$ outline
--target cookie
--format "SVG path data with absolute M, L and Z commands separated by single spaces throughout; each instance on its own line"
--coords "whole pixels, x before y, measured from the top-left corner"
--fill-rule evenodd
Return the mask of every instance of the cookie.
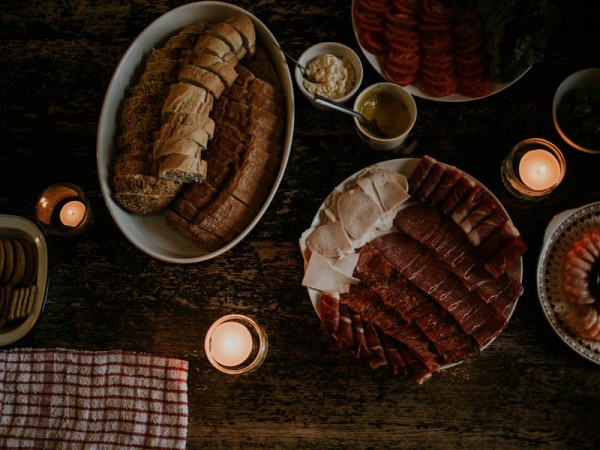
M 2 304 L 3 302 L 3 310 L 0 316 L 0 328 L 2 328 L 7 321 L 10 309 L 11 304 L 12 292 L 12 287 L 9 285 L 5 285 L 1 287 L 1 294 L 0 294 L 3 299 Z
M 26 262 L 25 273 L 23 277 L 22 285 L 27 286 L 35 284 L 37 280 L 37 251 L 35 245 L 31 241 L 25 240 L 22 243 L 25 254 Z
M 1 284 L 7 284 L 12 276 L 13 268 L 13 256 L 14 258 L 13 247 L 11 241 L 11 239 L 7 237 L 3 237 L 2 241 L 4 252 L 4 269 L 3 274 L 0 280 Z
M 21 286 L 25 273 L 26 266 L 28 262 L 26 259 L 24 248 L 21 240 L 12 238 L 11 241 L 13 249 L 13 272 L 9 281 L 9 284 L 16 286 Z

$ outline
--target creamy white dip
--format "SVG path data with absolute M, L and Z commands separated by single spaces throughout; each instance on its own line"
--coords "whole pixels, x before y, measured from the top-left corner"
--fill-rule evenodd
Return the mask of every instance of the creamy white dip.
M 354 68 L 350 61 L 346 57 L 340 58 L 330 54 L 325 54 L 319 56 L 311 61 L 306 68 L 309 75 L 318 82 L 314 83 L 304 79 L 303 83 L 308 92 L 314 94 L 316 93 L 330 99 L 337 99 L 349 93 L 355 85 L 356 80 L 356 76 Z

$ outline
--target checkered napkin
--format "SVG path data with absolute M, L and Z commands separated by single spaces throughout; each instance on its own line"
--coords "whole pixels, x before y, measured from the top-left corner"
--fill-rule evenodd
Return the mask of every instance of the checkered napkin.
M 17 349 L 0 353 L 0 449 L 46 448 L 141 449 L 185 449 L 188 417 L 187 387 L 188 361 L 120 351 L 91 352 L 62 349 Z

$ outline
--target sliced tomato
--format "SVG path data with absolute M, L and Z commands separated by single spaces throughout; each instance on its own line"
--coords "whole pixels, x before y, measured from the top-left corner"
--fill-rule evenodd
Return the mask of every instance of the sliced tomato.
M 364 49 L 369 52 L 377 56 L 381 56 L 385 55 L 388 46 L 383 33 L 375 33 L 364 30 L 359 31 L 359 40 Z
M 452 20 L 457 11 L 456 3 L 452 0 L 422 0 L 422 16 L 425 21 L 438 22 L 448 22 Z
M 356 17 L 355 22 L 355 23 L 359 30 L 362 30 L 374 33 L 383 33 L 385 28 L 383 23 L 377 24 L 372 24 L 367 22 L 363 22 L 363 21 L 357 18 Z
M 423 66 L 420 67 L 422 78 L 433 80 L 445 80 L 449 78 L 455 79 L 456 78 L 454 69 L 452 65 L 442 68 L 434 68 Z
M 374 13 L 362 10 L 360 7 L 354 8 L 354 16 L 356 21 L 374 26 L 378 26 L 383 27 L 386 18 L 385 14 Z
M 492 80 L 487 75 L 477 78 L 462 78 L 459 80 L 458 91 L 464 95 L 470 97 L 477 98 L 485 96 L 490 94 L 493 90 L 493 85 Z
M 452 41 L 451 36 L 449 31 L 445 30 L 446 31 L 440 31 L 424 32 L 420 33 L 420 42 L 421 48 L 424 53 L 430 53 L 445 52 L 449 50 L 452 46 Z
M 481 49 L 474 52 L 463 52 L 455 54 L 455 60 L 457 64 L 466 65 L 474 64 L 479 63 L 486 60 L 487 56 L 485 52 Z
M 391 30 L 390 28 L 386 27 L 384 34 L 385 37 L 392 48 L 408 53 L 413 52 L 419 52 L 419 37 L 418 33 L 414 30 L 400 30 L 399 32 Z
M 433 69 L 445 69 L 454 66 L 454 58 L 452 54 L 448 52 L 437 52 L 439 53 L 427 54 L 423 54 L 421 60 L 421 66 Z
M 438 23 L 426 22 L 420 21 L 418 25 L 419 31 L 425 32 L 446 31 L 451 29 L 452 25 L 448 22 L 442 22 Z
M 405 29 L 408 28 L 416 28 L 418 24 L 418 20 L 417 16 L 408 14 L 400 13 L 393 11 L 388 11 L 385 16 L 387 21 L 388 26 L 391 26 L 395 28 Z
M 457 83 L 456 79 L 451 77 L 447 77 L 442 79 L 438 79 L 426 77 L 422 76 L 421 80 L 426 92 L 431 95 L 437 97 L 444 97 L 452 94 L 456 92 L 457 88 Z
M 401 65 L 397 65 L 389 60 L 384 58 L 382 68 L 388 72 L 395 77 L 407 77 L 417 75 L 419 67 L 417 66 Z
M 358 0 L 357 3 L 360 8 L 365 11 L 373 13 L 384 14 L 391 8 L 390 2 L 385 2 L 374 0 Z
M 458 74 L 462 76 L 467 77 L 478 78 L 483 76 L 488 73 L 489 68 L 489 64 L 485 60 L 480 60 L 480 61 L 468 64 L 456 63 L 456 69 Z
M 397 75 L 391 72 L 385 67 L 383 67 L 382 72 L 383 76 L 389 81 L 397 84 L 402 86 L 406 86 L 412 84 L 413 84 L 417 81 L 418 77 L 416 73 L 415 74 L 403 76 Z
M 394 9 L 400 13 L 415 15 L 417 14 L 420 8 L 420 0 L 393 0 L 393 5 Z
M 386 59 L 392 64 L 396 66 L 409 66 L 418 69 L 420 62 L 420 54 L 415 52 L 409 53 L 404 52 L 393 49 L 389 49 L 386 55 Z

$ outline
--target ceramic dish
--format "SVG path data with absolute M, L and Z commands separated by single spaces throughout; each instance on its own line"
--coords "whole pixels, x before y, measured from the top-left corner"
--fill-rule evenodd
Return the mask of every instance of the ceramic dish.
M 412 173 L 419 163 L 420 159 L 416 158 L 402 158 L 381 162 L 376 165 L 382 168 L 397 171 L 404 175 L 408 178 Z M 308 291 L 311 302 L 318 316 L 320 317 L 320 312 L 319 291 L 309 288 Z M 523 270 L 522 258 L 510 269 L 510 275 L 522 282 Z M 321 224 L 326 206 L 326 200 L 318 210 L 310 226 L 315 227 Z M 334 189 L 339 192 L 343 192 L 346 185 L 354 180 L 364 169 L 362 169 L 349 177 Z M 514 311 L 517 301 L 507 315 L 508 322 Z M 502 206 L 498 199 L 488 190 L 488 192 L 497 203 Z M 467 174 L 465 175 L 471 178 L 480 185 L 483 186 L 479 181 Z M 442 367 L 442 369 L 450 367 L 458 363 L 454 363 Z M 488 347 L 493 341 L 492 339 L 482 350 Z M 380 234 L 388 233 L 390 231 L 384 231 Z M 508 215 L 505 209 L 502 207 L 504 212 Z
M 462 94 L 456 93 L 443 97 L 437 97 L 429 95 L 424 91 L 420 82 L 403 87 L 413 95 L 420 98 L 441 102 L 467 102 L 482 99 L 501 92 L 515 83 L 528 72 L 531 67 L 530 67 L 520 74 L 512 81 L 503 83 L 494 83 L 492 92 L 482 97 L 468 97 Z M 358 31 L 353 14 L 351 14 L 354 33 L 357 42 L 363 54 L 372 67 L 384 78 L 381 67 L 382 58 L 379 58 L 366 50 L 363 47 L 360 43 L 358 36 Z M 357 0 L 353 0 L 352 5 L 352 12 L 354 9 L 354 4 Z
M 36 284 L 37 288 L 32 311 L 26 319 L 14 322 L 14 325 L 9 322 L 0 331 L 0 346 L 5 346 L 17 341 L 25 336 L 34 326 L 39 318 L 44 306 L 47 293 L 48 283 L 48 255 L 45 237 L 39 228 L 32 222 L 22 217 L 11 215 L 0 215 L 0 236 L 23 239 L 32 242 L 36 248 L 37 260 L 37 275 Z
M 600 226 L 600 202 L 595 202 L 578 208 L 565 211 L 554 216 L 545 230 L 543 246 L 538 262 L 537 273 L 537 290 L 542 309 L 550 325 L 564 343 L 581 356 L 595 363 L 600 365 L 600 343 L 578 337 L 567 329 L 563 323 L 561 317 L 567 306 L 563 299 L 562 283 L 564 267 L 566 256 L 573 244 L 579 240 L 584 233 Z
M 100 185 L 109 211 L 120 230 L 132 244 L 147 254 L 161 260 L 174 263 L 192 263 L 211 259 L 227 251 L 236 245 L 251 231 L 261 218 L 268 207 L 282 179 L 290 153 L 294 122 L 294 102 L 292 81 L 286 61 L 277 47 L 272 43 L 276 39 L 266 26 L 258 19 L 240 7 L 220 2 L 204 1 L 184 5 L 173 10 L 160 17 L 145 29 L 132 43 L 121 60 L 114 73 L 105 96 L 99 122 L 97 141 L 97 162 Z M 257 37 L 257 41 L 269 54 L 281 81 L 286 107 L 287 120 L 280 169 L 273 186 L 262 208 L 246 229 L 231 242 L 214 252 L 208 252 L 197 243 L 185 238 L 167 225 L 163 214 L 144 216 L 134 215 L 121 208 L 113 199 L 110 180 L 111 168 L 115 153 L 114 143 L 117 132 L 117 116 L 121 102 L 126 96 L 129 88 L 137 79 L 139 66 L 152 49 L 186 26 L 198 21 L 216 22 L 236 14 L 246 14 L 254 21 Z

